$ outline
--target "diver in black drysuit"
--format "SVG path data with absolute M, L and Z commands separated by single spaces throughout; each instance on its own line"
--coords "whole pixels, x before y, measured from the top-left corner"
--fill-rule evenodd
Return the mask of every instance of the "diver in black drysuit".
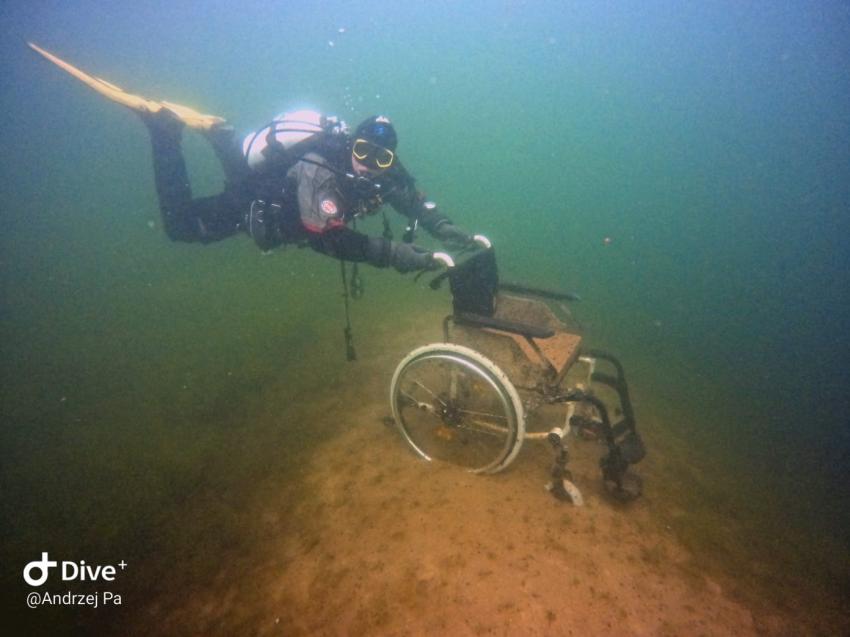
M 414 181 L 395 156 L 396 135 L 391 123 L 383 115 L 366 119 L 351 135 L 345 125 L 332 118 L 321 118 L 323 131 L 293 148 L 285 149 L 271 134 L 262 138 L 264 163 L 259 169 L 250 166 L 244 146 L 240 149 L 231 126 L 219 126 L 203 132 L 221 163 L 226 181 L 224 192 L 214 196 L 193 199 L 181 146 L 183 123 L 165 108 L 156 113 L 141 115 L 151 136 L 155 181 L 165 232 L 174 241 L 210 243 L 246 231 L 264 251 L 283 244 L 309 245 L 312 249 L 335 258 L 382 267 L 392 267 L 401 272 L 436 268 L 449 263 L 442 262 L 443 253 L 433 253 L 409 243 L 365 235 L 345 225 L 357 217 L 377 211 L 384 202 L 408 218 L 411 229 L 421 225 L 432 235 L 454 246 L 468 245 L 474 238 L 458 228 L 415 188 Z

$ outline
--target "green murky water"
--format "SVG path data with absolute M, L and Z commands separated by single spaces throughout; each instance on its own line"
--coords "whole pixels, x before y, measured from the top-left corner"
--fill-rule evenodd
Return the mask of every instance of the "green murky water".
M 846 587 L 848 556 L 848 279 L 850 84 L 847 73 L 850 14 L 843 3 L 756 5 L 725 2 L 689 9 L 667 2 L 563 7 L 561 3 L 491 2 L 400 7 L 390 3 L 325 3 L 307 12 L 257 2 L 231 9 L 226 3 L 116 5 L 86 12 L 49 3 L 4 5 L 0 183 L 2 312 L 2 579 L 12 613 L 22 613 L 20 569 L 43 550 L 93 562 L 126 555 L 142 562 L 151 554 L 182 556 L 178 577 L 200 577 L 209 567 L 203 556 L 250 542 L 250 525 L 229 519 L 233 504 L 296 481 L 315 444 L 335 432 L 322 407 L 344 387 L 363 382 L 359 364 L 346 364 L 341 338 L 342 308 L 336 263 L 294 248 L 263 257 L 245 236 L 207 247 L 170 244 L 160 230 L 145 131 L 129 113 L 98 98 L 32 54 L 20 38 L 31 39 L 82 67 L 126 87 L 220 113 L 246 132 L 291 105 L 310 105 L 355 121 L 378 111 L 392 116 L 401 135 L 399 153 L 425 190 L 462 226 L 491 236 L 508 277 L 578 291 L 585 300 L 575 308 L 592 342 L 621 354 L 636 389 L 638 416 L 657 424 L 652 436 L 670 440 L 671 466 L 698 465 L 721 480 L 705 479 L 694 492 L 666 485 L 658 492 L 694 512 L 679 532 L 706 556 L 724 541 L 714 513 L 735 512 L 750 555 L 775 549 L 758 543 L 780 520 L 788 538 L 820 538 L 788 548 L 788 558 L 826 566 L 811 573 L 812 586 Z M 439 316 L 446 299 L 390 272 L 367 272 L 367 296 L 353 314 L 361 359 L 377 355 L 386 339 L 422 313 Z M 188 135 L 186 149 L 196 194 L 216 191 L 221 177 L 202 141 Z M 202 528 L 179 515 L 187 503 L 210 512 Z M 781 573 L 740 575 L 782 590 Z M 139 577 L 153 583 L 163 574 L 153 568 Z M 379 234 L 378 219 L 360 229 Z

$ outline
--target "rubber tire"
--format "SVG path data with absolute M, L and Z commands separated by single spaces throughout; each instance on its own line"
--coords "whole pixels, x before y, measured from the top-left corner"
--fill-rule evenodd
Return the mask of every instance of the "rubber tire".
M 414 349 L 397 366 L 390 385 L 390 402 L 395 422 L 405 440 L 419 456 L 431 462 L 431 457 L 412 440 L 407 430 L 398 406 L 398 391 L 400 381 L 410 366 L 426 358 L 437 357 L 455 360 L 471 368 L 482 377 L 488 380 L 501 397 L 515 423 L 509 443 L 501 456 L 481 467 L 468 469 L 472 473 L 493 474 L 504 469 L 515 459 L 521 448 L 525 435 L 525 414 L 521 399 L 516 389 L 507 376 L 497 365 L 475 350 L 452 343 L 433 343 Z

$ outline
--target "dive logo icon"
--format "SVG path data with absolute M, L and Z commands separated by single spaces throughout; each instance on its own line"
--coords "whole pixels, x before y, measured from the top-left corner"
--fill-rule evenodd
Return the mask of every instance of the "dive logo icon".
M 30 586 L 37 587 L 45 583 L 48 578 L 49 573 L 49 569 L 57 566 L 57 562 L 49 560 L 47 552 L 41 552 L 41 560 L 32 561 L 25 566 L 23 570 L 23 575 L 24 579 Z M 37 569 L 40 573 L 40 577 L 32 577 L 31 572 Z

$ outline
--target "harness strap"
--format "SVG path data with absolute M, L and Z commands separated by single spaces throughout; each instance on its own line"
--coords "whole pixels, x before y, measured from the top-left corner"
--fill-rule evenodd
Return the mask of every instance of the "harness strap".
M 346 265 L 344 260 L 340 259 L 341 274 L 345 312 L 346 325 L 344 329 L 344 336 L 346 347 L 346 355 L 347 361 L 352 362 L 356 360 L 356 352 L 353 343 L 353 336 L 350 318 L 349 295 L 349 291 L 347 278 Z

